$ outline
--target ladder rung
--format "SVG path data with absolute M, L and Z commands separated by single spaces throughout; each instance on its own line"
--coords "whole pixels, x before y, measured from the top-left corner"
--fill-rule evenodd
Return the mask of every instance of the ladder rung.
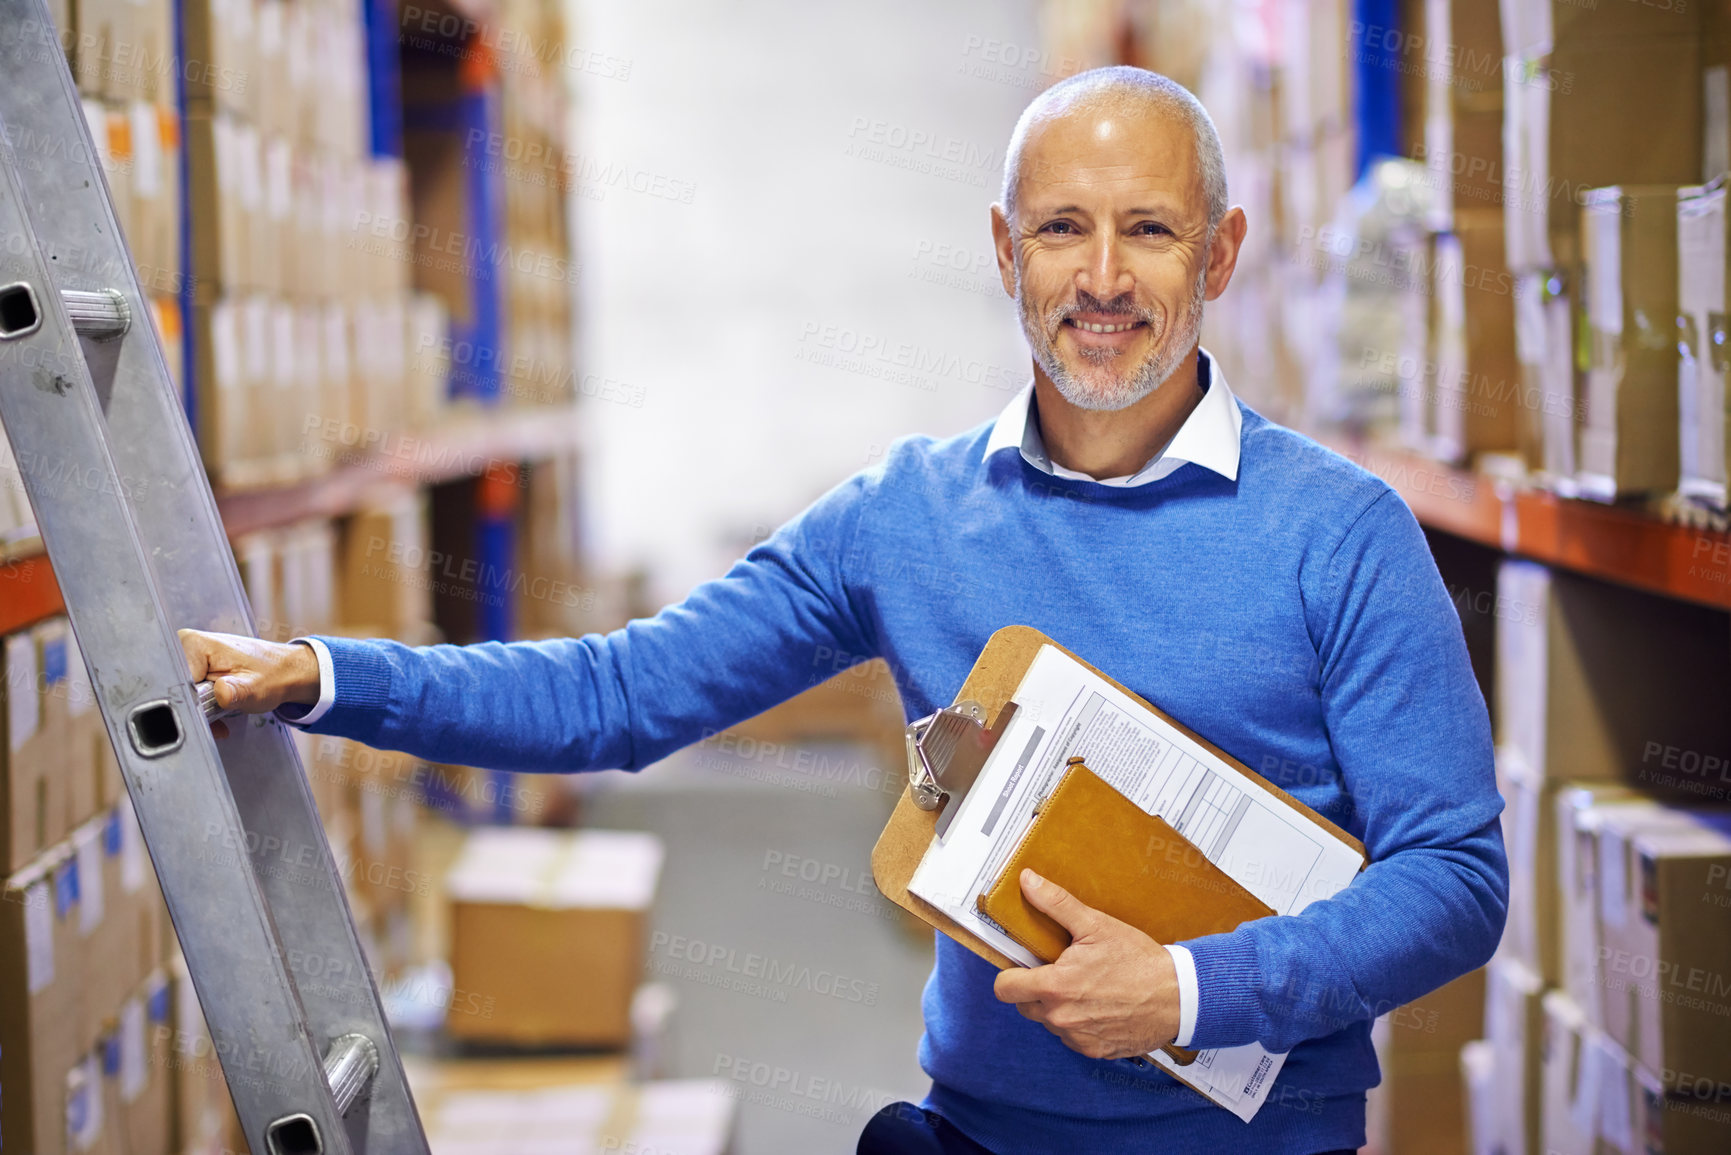
M 124 335 L 129 330 L 131 319 L 130 310 L 124 297 L 114 290 L 89 291 L 62 289 L 61 296 L 74 329 L 79 335 L 98 340 L 106 340 Z
M 378 1050 L 371 1040 L 361 1034 L 349 1034 L 335 1040 L 324 1060 L 325 1073 L 339 1112 L 346 1116 L 352 1107 L 364 1094 L 378 1070 L 380 1062 Z

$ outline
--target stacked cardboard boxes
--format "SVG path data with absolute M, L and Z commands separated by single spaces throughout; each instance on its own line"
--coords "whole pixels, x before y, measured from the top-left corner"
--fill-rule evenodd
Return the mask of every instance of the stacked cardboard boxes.
M 413 423 L 431 422 L 442 402 L 442 378 L 411 378 L 408 351 L 411 342 L 406 177 L 400 160 L 370 156 L 362 9 L 352 0 L 194 0 L 185 11 L 188 57 L 209 63 L 189 79 L 187 135 L 195 293 L 193 350 L 199 393 L 199 440 L 207 468 L 222 485 L 243 486 L 285 482 L 354 454 L 372 451 Z M 438 327 L 439 317 L 421 315 L 420 325 Z
M 75 829 L 5 881 L 0 916 L 8 924 L 0 938 L 0 1080 L 8 1092 L 0 1101 L 0 1129 L 23 1150 L 49 1155 L 65 1152 L 159 1152 L 171 1150 L 171 1074 L 156 1056 L 154 1027 L 168 1021 L 167 979 L 162 969 L 167 931 L 166 913 L 129 806 L 123 804 Z
M 59 15 L 59 34 L 78 87 L 93 146 L 93 162 L 104 171 L 120 229 L 130 251 L 139 281 L 163 338 L 178 338 L 181 326 L 179 297 L 184 280 L 180 247 L 182 202 L 181 169 L 182 127 L 177 106 L 173 5 L 167 0 L 72 0 Z M 100 278 L 104 270 L 83 270 Z
M 1731 721 L 1716 704 L 1731 655 L 1723 614 L 1615 589 L 1525 562 L 1508 561 L 1499 573 L 1496 693 L 1499 786 L 1506 802 L 1503 824 L 1510 871 L 1509 925 L 1489 970 L 1484 1049 L 1463 1052 L 1463 1067 L 1482 1077 L 1468 1090 L 1476 1150 L 1508 1152 L 1715 1152 L 1731 1141 L 1731 1129 L 1713 1133 L 1713 1115 L 1678 1094 L 1677 1085 L 1731 1086 L 1723 1016 L 1731 1012 L 1731 984 L 1715 994 L 1712 977 L 1731 953 L 1713 884 L 1731 865 L 1731 818 L 1702 806 L 1727 800 L 1723 751 L 1731 748 Z
M 536 0 L 518 0 L 504 5 L 504 22 L 520 32 L 512 41 L 520 50 L 501 53 L 500 87 L 503 137 L 499 150 L 505 207 L 504 230 L 511 261 L 505 272 L 506 331 L 503 392 L 510 402 L 546 405 L 572 401 L 577 396 L 572 337 L 572 301 L 578 265 L 572 259 L 566 208 L 582 177 L 575 156 L 567 150 L 568 133 L 563 81 L 556 63 L 545 60 L 546 47 L 567 41 L 561 8 Z
M 1675 486 L 1676 416 L 1641 387 L 1623 396 L 1600 375 L 1596 391 L 1577 381 L 1574 332 L 1607 315 L 1590 307 L 1587 296 L 1601 291 L 1581 284 L 1588 243 L 1584 221 L 1605 219 L 1584 207 L 1590 190 L 1630 184 L 1688 184 L 1699 180 L 1702 164 L 1701 24 L 1698 5 L 1679 8 L 1632 4 L 1582 6 L 1550 0 L 1507 0 L 1503 3 L 1505 215 L 1509 267 L 1538 298 L 1527 303 L 1521 357 L 1539 403 L 1524 426 L 1527 462 L 1566 494 L 1574 494 L 1579 477 L 1595 497 Z M 1603 263 L 1606 243 L 1634 246 L 1622 267 L 1668 261 L 1662 239 L 1640 227 L 1612 239 L 1605 224 L 1595 230 L 1603 278 L 1617 284 L 1616 265 Z M 1623 338 L 1605 351 L 1643 347 L 1637 326 L 1613 328 Z M 1549 299 L 1568 299 L 1554 318 L 1544 306 Z M 1577 446 L 1583 426 L 1594 431 Z

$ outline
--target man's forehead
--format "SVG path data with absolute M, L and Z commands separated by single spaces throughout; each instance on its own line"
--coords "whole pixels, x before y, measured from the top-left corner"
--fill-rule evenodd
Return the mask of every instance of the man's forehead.
M 1165 200 L 1186 202 L 1202 192 L 1193 136 L 1178 117 L 1152 109 L 1113 109 L 1084 107 L 1067 110 L 1032 127 L 1022 153 L 1018 177 L 1020 198 L 1045 200 L 1088 192 L 1115 195 L 1127 193 L 1162 194 Z

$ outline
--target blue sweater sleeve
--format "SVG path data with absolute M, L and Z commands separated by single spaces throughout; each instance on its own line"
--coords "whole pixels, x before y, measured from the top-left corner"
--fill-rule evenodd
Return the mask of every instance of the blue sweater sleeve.
M 724 577 L 699 585 L 684 601 L 606 635 L 529 642 L 411 647 L 388 641 L 320 637 L 332 654 L 337 694 L 332 710 L 308 729 L 438 761 L 516 771 L 573 771 L 604 768 L 638 769 L 710 733 L 758 713 L 833 674 L 837 655 L 875 656 L 875 642 L 844 581 L 843 564 L 874 478 L 860 473 L 834 489 L 735 564 Z
M 1200 996 L 1193 1045 L 1203 1049 L 1258 1042 L 1275 1053 L 1387 1012 L 1484 963 L 1504 929 L 1508 885 L 1488 714 L 1470 666 L 1460 623 L 1416 520 L 1398 496 L 1387 490 L 1360 514 L 1326 563 L 1302 580 L 1307 619 L 1319 657 L 1322 702 L 1329 738 L 1371 862 L 1347 889 L 1292 916 L 1258 919 L 1231 932 L 1187 941 L 1195 961 Z

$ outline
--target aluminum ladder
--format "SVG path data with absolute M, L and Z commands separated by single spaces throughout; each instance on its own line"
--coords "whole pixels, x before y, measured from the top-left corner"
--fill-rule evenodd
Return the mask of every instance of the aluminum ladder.
M 231 720 L 229 738 L 214 740 L 175 631 L 179 626 L 252 635 L 254 624 L 217 508 L 117 223 L 102 168 L 45 0 L 0 0 L 0 412 L 81 650 L 248 1144 L 256 1155 L 426 1155 L 428 1147 L 296 748 L 280 722 L 264 715 Z

